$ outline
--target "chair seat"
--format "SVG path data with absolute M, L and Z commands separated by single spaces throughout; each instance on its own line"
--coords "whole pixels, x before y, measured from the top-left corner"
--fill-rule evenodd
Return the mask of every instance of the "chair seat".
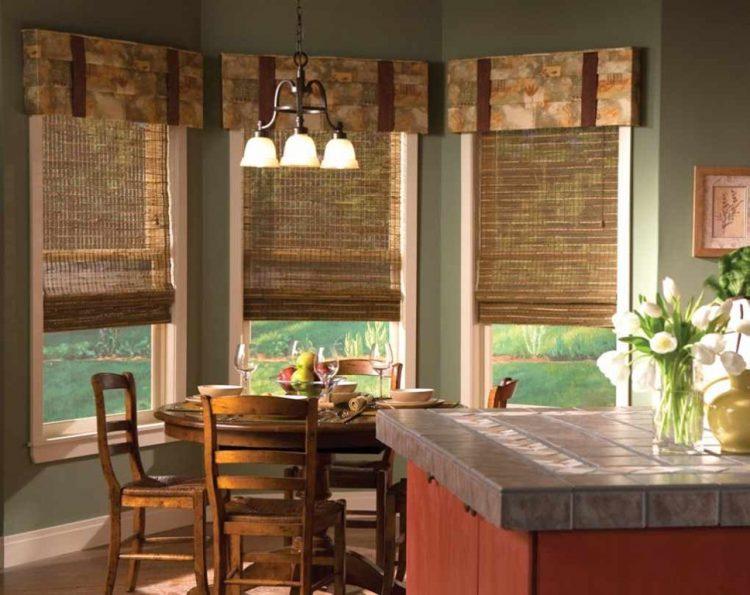
M 169 497 L 190 496 L 196 491 L 205 489 L 205 481 L 201 478 L 193 478 L 178 476 L 166 475 L 168 476 L 154 476 L 131 482 L 124 485 L 121 492 L 125 496 L 148 497 Z
M 302 524 L 303 504 L 302 500 L 243 497 L 234 497 L 225 504 L 227 521 L 247 521 L 255 523 L 262 522 L 284 524 Z M 344 509 L 344 504 L 338 501 L 327 500 L 315 502 L 314 521 L 315 530 L 322 530 L 335 524 L 339 516 Z

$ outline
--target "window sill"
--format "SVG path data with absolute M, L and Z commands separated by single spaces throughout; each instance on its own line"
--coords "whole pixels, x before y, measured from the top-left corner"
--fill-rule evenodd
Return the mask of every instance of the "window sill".
M 95 432 L 77 434 L 46 438 L 40 442 L 30 444 L 32 462 L 36 464 L 78 458 L 98 454 L 97 436 Z M 164 433 L 164 423 L 158 422 L 138 426 L 138 440 L 141 447 L 153 446 L 173 441 Z M 109 434 L 110 444 L 121 442 L 125 432 L 114 432 Z

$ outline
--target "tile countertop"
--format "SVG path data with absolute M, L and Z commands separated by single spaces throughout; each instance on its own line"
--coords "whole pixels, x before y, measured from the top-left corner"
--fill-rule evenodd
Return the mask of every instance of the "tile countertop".
M 692 455 L 655 455 L 652 451 L 653 432 L 650 408 L 562 409 L 521 407 L 502 410 L 397 410 L 377 412 L 377 438 L 435 478 L 441 484 L 487 520 L 502 528 L 526 531 L 681 527 L 750 526 L 750 456 L 721 455 L 715 440 L 707 433 L 705 453 Z

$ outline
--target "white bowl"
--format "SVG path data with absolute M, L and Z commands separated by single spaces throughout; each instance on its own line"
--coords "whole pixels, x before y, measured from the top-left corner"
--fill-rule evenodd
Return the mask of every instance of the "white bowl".
M 357 382 L 344 380 L 336 383 L 333 388 L 333 394 L 351 394 L 355 392 L 357 387 Z
M 429 401 L 433 397 L 434 389 L 422 388 L 413 388 L 411 389 L 395 389 L 390 391 L 390 397 L 396 401 L 406 403 L 413 403 Z
M 213 385 L 199 385 L 198 387 L 200 395 L 206 395 L 211 397 L 230 396 L 239 396 L 242 392 L 242 386 L 236 385 L 224 385 L 217 384 Z

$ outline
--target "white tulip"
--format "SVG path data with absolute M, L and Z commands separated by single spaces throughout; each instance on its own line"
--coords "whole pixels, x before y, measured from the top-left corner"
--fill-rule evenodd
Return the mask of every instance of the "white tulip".
M 665 299 L 669 302 L 680 298 L 681 294 L 674 280 L 670 277 L 665 277 L 662 284 L 663 294 Z
M 628 358 L 627 354 L 616 352 L 618 351 L 609 351 L 602 354 L 597 360 L 597 365 L 599 369 L 613 384 L 617 384 L 627 379 L 628 375 Z
M 641 303 L 638 307 L 638 311 L 643 315 L 648 316 L 654 318 L 660 317 L 662 314 L 661 308 L 655 303 L 646 301 Z
M 741 374 L 746 368 L 746 363 L 743 357 L 737 353 L 732 351 L 726 351 L 720 355 L 720 359 L 723 366 L 728 374 L 734 376 Z
M 719 310 L 718 315 L 724 316 L 728 316 L 731 312 L 733 304 L 733 300 L 726 300 L 717 304 L 716 304 Z
M 719 333 L 710 333 L 703 336 L 700 340 L 700 344 L 702 345 L 716 354 L 721 353 L 725 348 L 725 340 L 723 335 Z
M 663 331 L 657 333 L 650 339 L 649 344 L 650 347 L 653 352 L 659 354 L 666 354 L 675 350 L 677 346 L 677 339 L 670 333 Z
M 635 389 L 643 391 L 656 389 L 656 382 L 658 373 L 656 364 L 653 359 L 649 358 L 640 358 L 633 363 L 633 381 Z
M 701 343 L 697 343 L 691 346 L 691 352 L 695 360 L 699 363 L 705 365 L 712 365 L 714 362 L 716 357 L 716 353 Z
M 712 306 L 704 305 L 696 309 L 691 318 L 691 322 L 698 330 L 706 330 L 715 316 L 715 313 Z
M 614 330 L 617 337 L 622 337 L 632 335 L 641 330 L 640 324 L 640 320 L 636 314 L 632 312 L 623 312 L 612 315 L 612 321 L 614 326 Z

